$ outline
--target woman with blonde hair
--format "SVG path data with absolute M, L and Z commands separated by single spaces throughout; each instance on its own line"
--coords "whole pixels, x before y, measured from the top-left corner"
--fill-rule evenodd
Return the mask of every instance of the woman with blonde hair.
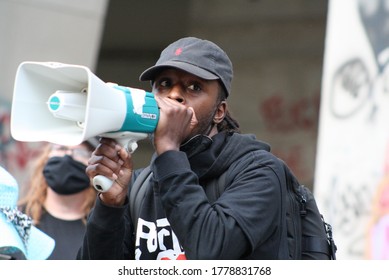
M 19 204 L 26 213 L 32 217 L 34 225 L 56 240 L 56 245 L 53 252 L 48 259 L 75 259 L 78 250 L 81 244 L 85 231 L 86 218 L 93 206 L 96 198 L 96 191 L 93 187 L 85 171 L 86 166 L 91 155 L 98 143 L 97 139 L 93 138 L 76 146 L 64 146 L 53 144 L 47 144 L 41 156 L 37 158 L 32 170 L 30 183 L 26 195 L 19 200 Z

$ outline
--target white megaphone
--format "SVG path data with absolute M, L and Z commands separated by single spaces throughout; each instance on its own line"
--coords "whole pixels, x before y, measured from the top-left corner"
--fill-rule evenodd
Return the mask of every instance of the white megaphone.
M 155 130 L 159 117 L 159 111 L 157 103 L 152 94 L 143 90 L 120 86 L 110 83 L 106 83 L 99 79 L 85 66 L 65 64 L 54 62 L 24 62 L 17 68 L 11 111 L 11 135 L 15 140 L 28 142 L 45 141 L 67 146 L 78 145 L 89 138 L 97 136 L 112 138 L 116 140 L 130 152 L 134 152 L 137 147 L 137 141 L 144 139 Z M 101 192 L 107 191 L 112 186 L 112 181 L 104 176 L 99 175 L 92 179 L 94 187 Z

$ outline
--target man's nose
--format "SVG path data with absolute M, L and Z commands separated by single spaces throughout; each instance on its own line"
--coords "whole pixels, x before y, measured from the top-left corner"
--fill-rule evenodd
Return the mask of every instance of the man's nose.
M 168 98 L 175 100 L 180 103 L 184 103 L 184 98 L 183 91 L 184 91 L 181 86 L 177 85 L 174 85 L 170 90 L 168 96 Z

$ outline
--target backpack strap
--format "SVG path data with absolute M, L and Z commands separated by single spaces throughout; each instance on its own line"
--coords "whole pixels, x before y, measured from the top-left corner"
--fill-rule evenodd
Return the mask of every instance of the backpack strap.
M 306 186 L 300 184 L 295 176 L 286 163 L 280 160 L 284 166 L 286 176 L 288 192 L 294 193 L 299 204 L 299 213 L 301 221 L 299 224 L 302 235 L 301 241 L 301 250 L 300 254 L 302 259 L 335 259 L 336 246 L 335 245 L 332 238 L 332 229 L 330 225 L 325 222 L 323 216 L 318 209 L 314 195 Z
M 138 217 L 139 219 L 141 205 L 143 201 L 149 184 L 148 183 L 153 173 L 152 174 L 150 166 L 147 166 L 138 176 L 133 184 L 130 193 L 129 200 L 131 215 L 131 217 L 134 227 L 135 232 L 137 228 Z
M 332 227 L 330 224 L 325 221 L 323 215 L 321 215 L 324 225 L 327 236 L 327 239 L 329 243 L 330 251 L 330 255 L 332 260 L 336 260 L 336 255 L 337 247 L 335 243 L 333 238 Z
M 336 246 L 332 236 L 332 229 L 331 225 L 325 222 L 323 215 L 320 215 L 323 223 L 326 234 L 326 238 L 315 236 L 303 236 L 302 241 L 302 251 L 307 255 L 311 253 L 316 254 L 322 254 L 326 255 L 326 259 L 332 260 L 336 260 L 336 256 L 337 246 Z

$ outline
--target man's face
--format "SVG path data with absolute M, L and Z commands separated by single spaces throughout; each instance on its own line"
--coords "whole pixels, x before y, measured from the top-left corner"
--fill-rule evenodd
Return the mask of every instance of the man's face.
M 188 107 L 192 107 L 199 124 L 194 128 L 188 138 L 198 134 L 208 134 L 210 127 L 213 123 L 213 118 L 216 112 L 218 96 L 220 90 L 220 86 L 218 80 L 206 80 L 178 69 L 168 68 L 160 72 L 155 78 L 153 85 L 153 93 L 163 98 L 170 98 Z

